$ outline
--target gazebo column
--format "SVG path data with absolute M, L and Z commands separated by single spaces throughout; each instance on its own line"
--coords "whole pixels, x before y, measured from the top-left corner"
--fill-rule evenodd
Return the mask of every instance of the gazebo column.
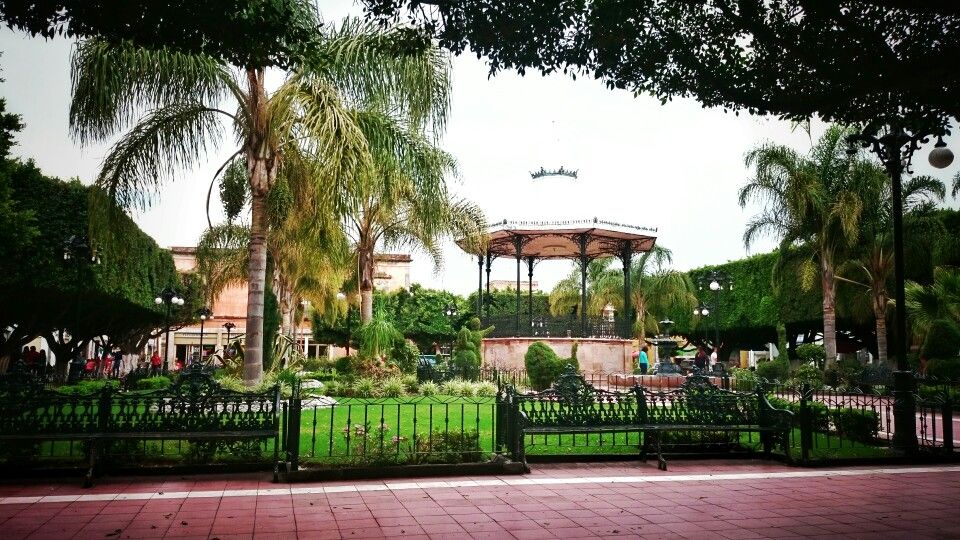
M 532 329 L 533 325 L 533 308 L 532 291 L 533 271 L 536 259 L 532 256 L 527 256 L 528 276 L 528 318 L 529 328 Z
M 584 234 L 579 237 L 579 258 L 581 269 L 581 307 L 580 311 L 581 321 L 581 337 L 587 337 L 587 268 L 590 261 L 587 255 L 587 247 L 589 240 L 588 235 Z
M 515 336 L 520 337 L 520 322 L 521 300 L 521 294 L 520 290 L 521 282 L 521 273 L 522 251 L 523 244 L 521 236 L 516 236 L 514 239 L 515 254 L 517 267 L 516 282 L 516 295 L 515 318 Z
M 486 297 L 484 306 L 485 310 L 486 319 L 489 323 L 490 315 L 490 305 L 491 301 L 490 294 L 490 282 L 491 268 L 493 257 L 489 250 L 486 254 Z
M 483 318 L 483 268 L 484 256 L 482 252 L 478 254 L 478 280 L 477 313 L 478 318 Z
M 629 338 L 634 320 L 632 316 L 632 294 L 631 271 L 633 250 L 630 242 L 624 242 L 620 254 L 620 259 L 623 265 L 624 284 L 623 291 L 623 300 L 622 327 L 620 330 L 622 338 Z

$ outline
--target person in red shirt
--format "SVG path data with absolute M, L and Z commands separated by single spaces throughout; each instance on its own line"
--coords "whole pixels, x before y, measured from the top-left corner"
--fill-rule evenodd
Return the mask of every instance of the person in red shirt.
M 161 371 L 162 361 L 157 351 L 154 351 L 150 359 L 150 364 L 151 374 L 155 376 L 160 375 Z

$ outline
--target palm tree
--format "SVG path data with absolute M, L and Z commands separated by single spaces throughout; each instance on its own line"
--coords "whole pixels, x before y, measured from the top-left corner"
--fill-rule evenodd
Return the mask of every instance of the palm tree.
M 828 365 L 834 363 L 837 355 L 836 332 L 836 270 L 846 253 L 858 240 L 864 207 L 863 191 L 877 191 L 876 184 L 885 180 L 882 174 L 878 175 L 876 166 L 864 160 L 860 154 L 847 155 L 849 129 L 832 125 L 805 157 L 783 145 L 765 144 L 753 149 L 746 155 L 745 164 L 755 170 L 755 175 L 739 192 L 739 203 L 744 208 L 752 199 L 764 203 L 761 213 L 751 219 L 744 234 L 744 243 L 748 248 L 761 235 L 771 235 L 780 239 L 778 271 L 782 270 L 792 258 L 800 257 L 801 284 L 809 290 L 819 275 L 823 295 L 824 345 Z
M 934 282 L 930 285 L 926 286 L 910 281 L 906 283 L 905 293 L 906 297 L 906 307 L 910 315 L 914 332 L 921 338 L 925 335 L 934 321 L 945 319 L 960 323 L 960 269 L 949 267 L 936 267 L 934 271 Z
M 353 179 L 353 187 L 342 201 L 344 231 L 354 245 L 361 304 L 361 322 L 367 325 L 373 318 L 373 303 L 375 252 L 378 248 L 391 249 L 399 247 L 421 249 L 430 255 L 438 267 L 442 262 L 441 241 L 446 238 L 466 238 L 473 243 L 481 242 L 485 227 L 485 219 L 481 210 L 472 203 L 452 196 L 447 189 L 445 176 L 455 173 L 455 160 L 435 145 L 416 124 L 385 109 L 375 107 L 352 111 L 354 120 L 367 137 L 374 165 L 359 172 Z
M 890 298 L 887 286 L 894 272 L 891 230 L 892 202 L 891 187 L 888 182 L 879 182 L 873 186 L 879 188 L 876 192 L 862 192 L 864 199 L 871 201 L 865 207 L 865 214 L 862 220 L 861 244 L 856 250 L 859 254 L 841 266 L 836 279 L 864 288 L 869 293 L 871 308 L 874 317 L 879 363 L 886 364 L 888 355 L 886 320 Z M 902 198 L 907 229 L 934 207 L 936 202 L 944 198 L 946 189 L 942 182 L 931 177 L 923 176 L 909 179 L 903 186 Z M 861 280 L 850 277 L 851 271 L 860 276 Z M 884 175 L 878 166 L 875 174 Z
M 232 131 L 238 147 L 231 157 L 242 156 L 247 166 L 251 212 L 248 265 L 248 296 L 244 380 L 252 385 L 262 378 L 263 307 L 267 260 L 268 198 L 282 168 L 316 167 L 287 175 L 305 182 L 292 187 L 299 203 L 321 215 L 338 192 L 351 189 L 347 180 L 372 162 L 365 136 L 349 114 L 350 103 L 375 102 L 421 125 L 442 128 L 448 111 L 447 59 L 433 46 L 402 47 L 407 31 L 383 29 L 350 19 L 338 26 L 320 27 L 309 56 L 289 73 L 284 83 L 272 94 L 265 89 L 265 68 L 254 66 L 231 66 L 207 56 L 137 48 L 127 43 L 113 44 L 97 40 L 84 41 L 75 48 L 72 71 L 71 131 L 81 143 L 105 140 L 131 126 L 107 154 L 96 183 L 116 202 L 126 209 L 145 208 L 166 179 L 197 164 Z
M 690 312 L 696 303 L 693 284 L 684 273 L 666 267 L 672 262 L 672 252 L 666 248 L 656 245 L 651 251 L 643 253 L 634 259 L 631 268 L 631 302 L 636 312 L 634 327 L 635 334 L 642 338 L 649 333 L 659 333 L 658 318 L 676 307 Z M 597 317 L 607 305 L 612 305 L 616 311 L 623 313 L 624 308 L 623 289 L 623 269 L 610 268 L 613 258 L 602 258 L 589 262 L 587 274 L 588 314 Z M 573 309 L 579 306 L 581 272 L 575 268 L 573 272 L 557 284 L 551 292 L 549 299 L 551 314 L 562 315 L 571 313 Z

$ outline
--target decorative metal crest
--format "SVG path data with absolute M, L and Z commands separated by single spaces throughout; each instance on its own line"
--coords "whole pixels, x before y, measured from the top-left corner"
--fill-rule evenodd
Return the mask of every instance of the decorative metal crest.
M 576 179 L 578 176 L 578 170 L 567 170 L 562 166 L 558 169 L 551 169 L 549 170 L 542 167 L 538 170 L 530 173 L 532 179 L 536 179 L 548 176 L 565 176 Z

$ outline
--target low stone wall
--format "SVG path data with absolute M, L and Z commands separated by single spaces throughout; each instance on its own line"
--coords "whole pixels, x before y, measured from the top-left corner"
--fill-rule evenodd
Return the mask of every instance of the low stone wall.
M 569 357 L 574 342 L 579 343 L 577 356 L 581 371 L 590 372 L 617 373 L 632 370 L 631 363 L 632 341 L 619 339 L 598 339 L 592 338 L 584 339 L 562 338 L 485 338 L 482 342 L 482 353 L 485 367 L 504 369 L 525 369 L 524 357 L 529 346 L 536 341 L 542 341 L 561 357 Z
M 629 387 L 638 385 L 654 389 L 672 389 L 680 387 L 686 380 L 686 376 L 674 375 L 668 375 L 664 376 L 654 375 L 637 375 L 621 373 L 616 373 L 608 376 L 608 382 L 611 386 L 624 387 Z M 708 377 L 709 381 L 718 387 L 722 387 L 722 380 L 718 377 Z

